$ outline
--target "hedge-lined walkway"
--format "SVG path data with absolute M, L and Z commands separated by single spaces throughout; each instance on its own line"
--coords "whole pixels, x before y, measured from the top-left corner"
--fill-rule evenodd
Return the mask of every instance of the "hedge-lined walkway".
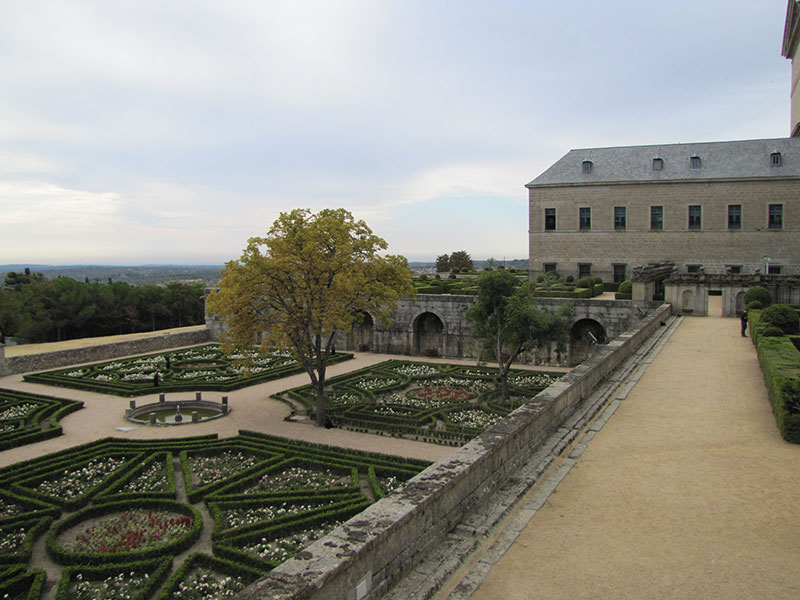
M 745 598 L 794 599 L 800 597 L 800 446 L 783 442 L 777 430 L 751 338 L 741 338 L 738 319 L 686 318 L 645 374 L 558 487 L 477 589 L 471 600 L 593 599 L 692 598 L 740 599 Z

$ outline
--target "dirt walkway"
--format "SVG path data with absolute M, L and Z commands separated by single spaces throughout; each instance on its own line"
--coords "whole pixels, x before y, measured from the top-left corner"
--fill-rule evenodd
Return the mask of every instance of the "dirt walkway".
M 687 318 L 604 428 L 595 436 L 580 460 L 471 597 L 475 600 L 642 599 L 749 598 L 800 599 L 800 521 L 797 516 L 800 487 L 800 447 L 783 442 L 776 428 L 751 339 L 740 337 L 738 319 Z

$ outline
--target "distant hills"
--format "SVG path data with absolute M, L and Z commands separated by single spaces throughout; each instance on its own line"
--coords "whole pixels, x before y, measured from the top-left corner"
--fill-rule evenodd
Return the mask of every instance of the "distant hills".
M 156 285 L 176 281 L 187 283 L 202 282 L 208 287 L 216 285 L 220 278 L 220 272 L 224 265 L 153 265 L 123 266 L 91 265 L 71 265 L 61 266 L 32 264 L 28 265 L 17 265 L 0 265 L 0 270 L 4 279 L 8 272 L 24 272 L 25 268 L 29 268 L 33 272 L 42 272 L 48 280 L 61 276 L 69 277 L 81 281 L 85 280 L 106 282 L 109 280 L 126 282 L 133 285 L 155 284 Z
M 23 272 L 27 267 L 33 272 L 41 272 L 49 279 L 61 276 L 69 277 L 81 281 L 122 281 L 133 285 L 156 284 L 164 284 L 172 281 L 187 282 L 200 282 L 209 287 L 216 285 L 220 278 L 221 265 L 148 265 L 126 266 L 92 265 L 70 265 L 8 264 L 0 267 L 3 280 L 8 272 Z M 513 260 L 495 260 L 495 266 L 504 265 L 508 268 L 528 269 L 528 259 L 515 259 Z M 409 266 L 412 271 L 431 273 L 435 271 L 435 262 L 410 262 Z M 487 266 L 488 261 L 474 260 L 476 270 L 482 270 Z

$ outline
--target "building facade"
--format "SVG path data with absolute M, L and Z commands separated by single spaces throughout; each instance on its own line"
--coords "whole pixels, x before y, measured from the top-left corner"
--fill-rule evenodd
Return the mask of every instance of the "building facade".
M 787 10 L 782 49 L 782 55 L 792 61 L 791 94 L 791 136 L 796 137 L 800 136 L 800 81 L 800 60 L 798 60 L 798 47 L 800 43 L 800 0 L 789 0 Z
M 665 261 L 675 263 L 678 273 L 743 273 L 800 274 L 800 138 L 773 139 L 572 150 L 526 186 L 529 191 L 529 225 L 530 273 L 532 277 L 552 270 L 563 276 L 597 276 L 614 283 L 630 279 L 634 267 Z

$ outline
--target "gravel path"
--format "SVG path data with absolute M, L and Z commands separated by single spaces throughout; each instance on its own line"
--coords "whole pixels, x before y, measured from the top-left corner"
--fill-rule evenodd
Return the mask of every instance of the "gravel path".
M 800 446 L 784 443 L 776 428 L 752 341 L 740 336 L 738 319 L 686 318 L 604 428 L 598 432 L 574 467 L 483 581 L 471 600 L 647 599 L 743 598 L 800 599 L 800 521 L 797 516 L 800 487 Z

